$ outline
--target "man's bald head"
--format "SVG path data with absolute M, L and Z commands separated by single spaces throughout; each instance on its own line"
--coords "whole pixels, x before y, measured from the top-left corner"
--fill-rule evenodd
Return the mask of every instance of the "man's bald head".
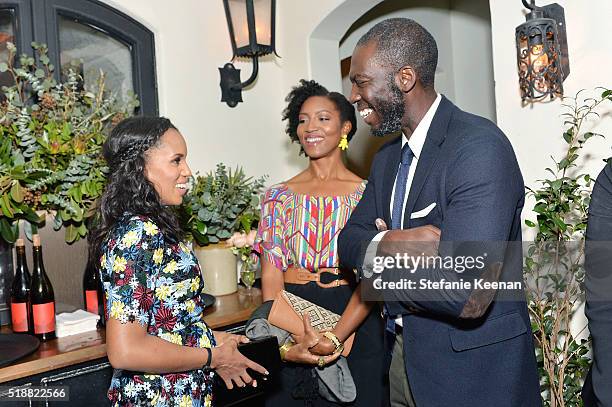
M 362 36 L 358 43 L 357 47 L 372 43 L 376 43 L 376 62 L 395 71 L 404 66 L 410 66 L 415 70 L 422 85 L 426 88 L 433 88 L 438 56 L 437 46 L 434 38 L 426 29 L 413 20 L 406 18 L 391 18 L 378 23 Z

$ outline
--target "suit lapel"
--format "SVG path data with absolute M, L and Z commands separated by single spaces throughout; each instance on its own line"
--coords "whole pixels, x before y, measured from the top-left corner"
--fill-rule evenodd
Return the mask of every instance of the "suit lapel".
M 402 137 L 401 134 L 389 149 L 389 155 L 387 158 L 384 172 L 383 187 L 383 194 L 382 201 L 384 220 L 386 224 L 390 227 L 391 223 L 391 216 L 390 209 L 392 192 L 401 156 L 401 141 Z
M 412 214 L 417 199 L 423 187 L 432 167 L 438 159 L 441 145 L 445 138 L 447 133 L 448 124 L 452 115 L 452 112 L 455 106 L 443 96 L 429 128 L 423 148 L 419 157 L 415 173 L 409 193 L 404 215 L 404 228 L 410 227 L 410 214 Z

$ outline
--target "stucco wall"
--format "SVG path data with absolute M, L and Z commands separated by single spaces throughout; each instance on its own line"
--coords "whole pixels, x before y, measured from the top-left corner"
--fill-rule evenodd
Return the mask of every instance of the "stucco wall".
M 157 78 L 161 113 L 173 120 L 186 137 L 190 153 L 188 158 L 194 172 L 211 170 L 217 162 L 244 166 L 249 175 L 270 174 L 270 183 L 285 180 L 306 166 L 307 160 L 297 155 L 298 147 L 289 145 L 280 117 L 286 93 L 301 78 L 316 78 L 329 87 L 340 87 L 339 58 L 350 51 L 349 42 L 345 41 L 345 50 L 341 52 L 339 41 L 355 20 L 382 0 L 279 0 L 277 7 L 277 50 L 281 58 L 267 56 L 261 60 L 259 77 L 253 86 L 243 92 L 244 103 L 233 109 L 220 102 L 219 76 L 217 68 L 230 60 L 231 50 L 222 2 L 218 0 L 182 0 L 173 4 L 160 0 L 102 0 L 141 22 L 155 33 Z M 562 151 L 562 101 L 523 107 L 518 92 L 514 35 L 514 28 L 524 21 L 524 10 L 518 1 L 490 0 L 491 38 L 487 38 L 488 26 L 482 23 L 486 8 L 467 0 L 448 0 L 448 10 L 420 11 L 429 15 L 439 13 L 446 25 L 440 27 L 442 61 L 451 61 L 441 65 L 447 76 L 438 80 L 461 107 L 493 118 L 513 142 L 527 186 L 546 175 L 543 169 L 550 163 L 548 156 Z M 557 0 L 565 7 L 572 72 L 565 83 L 566 95 L 573 95 L 580 89 L 611 85 L 609 68 L 612 64 L 612 42 L 606 40 L 611 34 L 608 16 L 612 15 L 612 3 L 608 0 L 590 0 L 587 8 L 584 2 Z M 490 91 L 491 86 L 475 87 L 473 78 L 463 73 L 470 68 L 471 58 L 482 57 L 490 40 L 492 45 L 495 104 L 478 100 L 474 106 L 474 95 Z M 609 107 L 601 120 L 590 123 L 591 130 L 609 135 L 607 139 L 594 139 L 586 149 L 590 159 L 584 169 L 594 175 L 603 167 L 602 159 L 611 155 L 612 122 Z M 56 265 L 67 280 L 81 277 L 84 259 Z M 69 287 L 56 291 L 58 301 L 79 304 L 81 293 Z M 243 79 L 250 75 L 250 64 L 240 61 L 235 64 L 243 70 Z M 533 218 L 529 201 L 523 216 Z M 318 58 L 317 53 L 326 49 L 330 58 Z M 82 252 L 85 245 L 78 245 L 69 250 Z M 57 249 L 66 259 L 75 257 Z M 45 251 L 47 259 L 55 251 Z M 422 4 L 406 1 L 407 5 Z M 414 15 L 418 19 L 426 14 Z

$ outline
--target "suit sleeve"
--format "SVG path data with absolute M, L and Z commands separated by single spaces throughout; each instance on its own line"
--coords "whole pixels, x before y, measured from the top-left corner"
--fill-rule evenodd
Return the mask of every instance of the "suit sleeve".
M 377 213 L 375 194 L 377 190 L 376 183 L 377 176 L 382 170 L 380 163 L 380 158 L 382 151 L 375 156 L 367 184 L 362 197 L 352 213 L 347 223 L 341 231 L 338 238 L 338 252 L 341 264 L 345 267 L 360 270 L 362 268 L 365 250 L 367 246 L 374 238 L 378 233 L 375 223 L 375 219 L 380 216 Z
M 440 256 L 457 259 L 461 256 L 477 256 L 487 253 L 487 264 L 504 261 L 505 243 L 509 240 L 513 226 L 519 216 L 524 198 L 524 187 L 522 177 L 511 146 L 497 137 L 481 133 L 462 143 L 446 169 L 444 185 L 447 202 L 441 226 Z M 390 313 L 401 314 L 408 313 L 410 308 L 447 317 L 458 318 L 474 287 L 470 288 L 460 289 L 441 289 L 387 290 L 385 297 Z M 405 278 L 419 284 L 424 277 L 431 281 L 456 281 L 477 278 L 484 270 L 475 269 L 472 274 L 457 272 L 456 267 L 444 265 L 417 269 L 412 273 L 387 270 L 383 273 L 383 279 L 394 280 Z
M 589 208 L 586 242 L 585 260 L 586 274 L 585 286 L 586 290 L 586 305 L 585 312 L 588 319 L 589 330 L 592 336 L 593 364 L 591 370 L 592 389 L 594 398 L 593 405 L 602 406 L 612 406 L 612 389 L 610 385 L 612 381 L 612 216 L 612 165 L 608 164 L 598 177 L 594 187 Z

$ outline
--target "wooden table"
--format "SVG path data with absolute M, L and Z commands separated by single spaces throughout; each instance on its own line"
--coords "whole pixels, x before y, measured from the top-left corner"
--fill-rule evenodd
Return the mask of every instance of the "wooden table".
M 37 351 L 7 367 L 0 368 L 0 383 L 9 381 L 81 363 L 106 357 L 105 332 L 103 328 L 96 331 L 92 331 L 81 334 L 69 336 L 41 343 Z M 236 293 L 218 297 L 214 305 L 206 309 L 204 313 L 206 323 L 213 329 L 235 324 L 246 321 L 254 310 L 262 303 L 261 294 L 253 296 L 245 296 Z M 10 329 L 5 326 L 0 329 L 0 333 L 11 333 Z

